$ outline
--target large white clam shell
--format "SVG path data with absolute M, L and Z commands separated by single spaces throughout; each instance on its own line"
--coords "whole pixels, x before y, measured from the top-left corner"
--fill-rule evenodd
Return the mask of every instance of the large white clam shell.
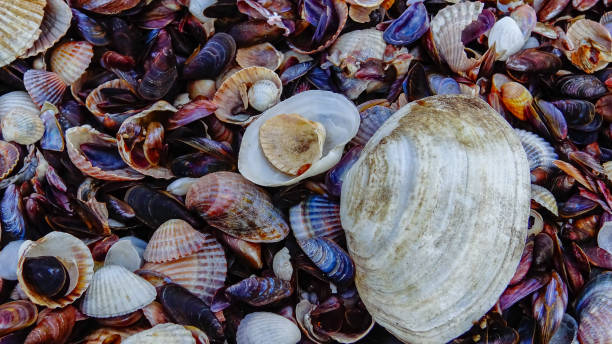
M 281 186 L 294 184 L 306 178 L 325 172 L 336 164 L 340 159 L 345 145 L 356 135 L 360 122 L 359 112 L 353 103 L 343 96 L 329 91 L 312 90 L 300 93 L 270 108 L 248 126 L 243 137 L 239 153 L 238 167 L 242 175 L 254 183 L 264 186 Z M 312 165 L 306 172 L 296 177 L 285 174 L 272 166 L 264 155 L 259 142 L 259 129 L 264 122 L 275 115 L 296 113 L 307 119 L 321 123 L 326 128 L 326 137 L 323 149 L 323 157 Z
M 345 177 L 341 197 L 341 221 L 346 233 L 348 247 L 356 268 L 355 282 L 363 302 L 376 321 L 406 343 L 445 343 L 465 332 L 494 305 L 512 277 L 522 254 L 526 235 L 530 198 L 529 165 L 521 144 L 513 129 L 488 105 L 477 97 L 453 95 L 429 97 L 407 104 L 386 121 L 368 142 L 359 159 Z

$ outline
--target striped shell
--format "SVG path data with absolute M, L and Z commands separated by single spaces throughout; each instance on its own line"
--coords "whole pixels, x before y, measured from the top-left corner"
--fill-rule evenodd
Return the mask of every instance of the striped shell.
M 143 267 L 144 270 L 150 270 L 158 272 L 170 277 L 172 281 L 182 286 L 201 299 L 205 302 L 210 305 L 214 293 L 220 288 L 224 286 L 227 270 L 227 263 L 224 251 L 221 245 L 210 235 L 208 242 L 207 247 L 200 252 L 181 259 L 163 263 L 146 263 Z
M 28 113 L 23 113 L 17 110 L 13 110 L 4 115 L 0 123 L 3 137 L 6 141 L 13 141 L 19 144 L 26 145 L 32 144 L 41 139 L 44 134 L 44 124 L 38 114 Z
M 501 98 L 504 105 L 515 117 L 522 121 L 526 120 L 528 116 L 531 104 L 532 104 L 533 98 L 530 92 L 521 84 L 517 82 L 506 82 L 501 88 Z
M 21 91 L 13 91 L 0 96 L 0 120 L 8 113 L 13 111 L 29 115 L 30 114 L 38 115 L 40 112 L 39 108 L 32 100 L 28 93 Z
M 246 315 L 240 322 L 236 335 L 236 340 L 237 344 L 266 344 L 270 343 L 281 344 L 295 344 L 299 342 L 301 338 L 301 333 L 298 327 L 290 320 L 274 313 L 266 312 L 257 312 Z
M 578 329 L 578 337 L 581 344 L 598 344 L 609 343 L 612 336 L 612 306 L 612 271 L 605 271 L 591 279 L 583 289 L 581 294 L 578 298 L 576 304 L 576 311 L 578 315 L 579 328 Z
M 64 0 L 47 0 L 44 17 L 40 26 L 41 33 L 37 40 L 33 44 L 25 53 L 21 58 L 31 57 L 44 52 L 56 43 L 66 34 L 70 27 L 72 16 L 71 10 Z
M 20 155 L 19 149 L 14 145 L 5 141 L 0 140 L 0 180 L 2 180 L 11 174 L 11 173 L 17 165 L 19 161 Z
M 558 211 L 557 202 L 553 194 L 547 189 L 541 186 L 532 183 L 531 188 L 531 199 L 535 202 L 549 211 L 556 216 L 558 216 Z
M 88 287 L 92 279 L 94 262 L 89 248 L 79 239 L 67 233 L 61 232 L 51 232 L 35 242 L 27 241 L 20 247 L 20 257 L 18 263 L 17 275 L 21 288 L 31 301 L 39 305 L 53 309 L 63 307 L 72 303 L 82 295 Z M 61 259 L 66 262 L 72 262 L 76 264 L 78 277 L 74 280 L 75 275 L 71 273 L 71 285 L 76 284 L 70 293 L 60 298 L 52 299 L 38 294 L 25 282 L 22 271 L 25 259 L 40 256 L 53 256 Z
M 160 263 L 184 258 L 203 249 L 208 245 L 214 244 L 215 240 L 208 234 L 204 234 L 196 230 L 184 220 L 178 219 L 173 219 L 165 222 L 154 232 L 144 252 L 144 258 L 147 262 Z
M 548 142 L 536 134 L 522 129 L 514 129 L 521 142 L 527 156 L 530 168 L 531 171 L 539 167 L 543 167 L 550 168 L 554 167 L 553 161 L 559 159 L 553 148 Z
M 138 310 L 151 303 L 156 298 L 156 292 L 155 287 L 141 277 L 118 265 L 107 265 L 96 271 L 89 287 L 83 298 L 81 306 L 81 311 L 86 315 L 97 318 L 109 318 L 128 314 Z
M 282 62 L 284 57 L 283 53 L 279 52 L 272 44 L 266 42 L 263 43 L 244 48 L 238 49 L 236 53 L 236 62 L 240 67 L 245 68 L 256 66 L 264 67 L 270 70 L 274 70 L 278 69 Z
M 255 307 L 259 307 L 274 304 L 291 296 L 293 292 L 293 288 L 290 282 L 285 280 L 274 277 L 263 277 L 251 276 L 237 283 L 227 287 L 225 294 L 233 300 L 238 300 Z
M 33 101 L 41 108 L 46 101 L 53 104 L 58 104 L 62 98 L 66 90 L 67 86 L 63 80 L 55 73 L 42 70 L 30 69 L 24 73 L 23 81 L 25 87 Z
M 0 34 L 0 67 L 6 66 L 12 62 L 27 51 L 38 38 L 41 33 L 40 26 L 43 20 L 45 6 L 47 2 L 46 0 L 22 0 L 18 1 L 0 1 L 0 26 L 2 29 L 2 34 Z
M 184 327 L 184 326 L 172 323 L 165 323 L 157 325 L 152 328 L 133 335 L 122 341 L 121 344 L 170 344 L 168 343 L 177 344 L 197 344 L 191 332 Z
M 127 338 L 132 335 L 147 329 L 141 326 L 132 326 L 130 327 L 106 327 L 100 328 L 92 332 L 87 336 L 83 340 L 83 344 L 115 344 L 120 343 Z
M 188 208 L 196 211 L 212 226 L 219 229 L 228 234 L 249 242 L 277 242 L 282 240 L 289 234 L 289 227 L 280 212 L 272 203 L 268 194 L 263 190 L 247 180 L 241 174 L 230 172 L 214 172 L 199 178 L 190 188 L 187 194 L 185 203 Z
M 352 144 L 365 145 L 367 142 L 380 126 L 393 114 L 393 110 L 387 107 L 376 105 L 368 108 L 360 113 L 361 120 L 358 132 L 355 136 L 351 141 Z
M 612 38 L 611 34 L 605 26 L 597 22 L 587 19 L 581 19 L 576 21 L 568 28 L 566 36 L 574 49 L 564 51 L 567 58 L 577 67 L 588 73 L 592 73 L 607 67 L 609 62 L 612 62 Z
M 370 59 L 383 60 L 385 50 L 387 45 L 383 38 L 383 32 L 372 28 L 371 29 L 357 30 L 342 34 L 330 48 L 327 60 L 337 67 L 344 67 L 346 60 L 349 56 L 351 61 L 365 62 Z
M 0 307 L 0 336 L 29 327 L 35 323 L 38 313 L 37 307 L 32 302 L 19 300 L 2 304 Z
M 289 212 L 290 224 L 294 237 L 298 240 L 304 240 L 319 237 L 325 237 L 332 240 L 344 235 L 340 219 L 340 205 L 324 197 L 316 195 L 310 197 L 291 208 Z
M 301 241 L 297 241 L 302 250 L 315 265 L 333 282 L 337 284 L 346 285 L 352 281 L 355 273 L 355 267 L 348 253 L 341 248 L 338 244 L 328 239 L 320 237 Z
M 93 165 L 83 153 L 81 149 L 81 145 L 87 143 L 95 144 L 103 146 L 112 147 L 116 146 L 116 142 L 115 138 L 100 132 L 88 125 L 73 127 L 67 130 L 65 134 L 68 154 L 73 164 L 83 173 L 97 179 L 121 181 L 124 180 L 138 180 L 145 177 L 130 168 L 111 170 L 105 170 Z
M 50 63 L 51 71 L 56 73 L 64 80 L 66 84 L 70 85 L 76 81 L 85 71 L 88 67 L 93 57 L 93 47 L 90 43 L 83 41 L 74 41 L 64 43 L 56 47 L 50 57 Z

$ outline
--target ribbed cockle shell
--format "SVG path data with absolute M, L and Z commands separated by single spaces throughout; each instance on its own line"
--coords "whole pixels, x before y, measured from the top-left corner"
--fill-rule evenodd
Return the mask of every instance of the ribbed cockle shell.
M 296 344 L 301 338 L 301 334 L 299 328 L 291 321 L 275 313 L 263 312 L 257 312 L 249 314 L 245 317 L 241 321 L 236 334 L 236 338 L 237 344 L 263 344 L 267 343 L 286 344 Z
M 178 219 L 173 219 L 165 222 L 155 231 L 148 244 L 144 252 L 144 259 L 149 262 L 160 263 L 175 260 L 186 257 L 203 249 L 211 243 L 209 241 L 217 241 L 209 235 L 204 234 L 196 230 L 184 220 Z
M 14 61 L 19 56 L 26 52 L 38 38 L 41 33 L 40 26 L 43 20 L 45 6 L 47 2 L 46 0 L 24 0 L 22 1 L 4 1 L 0 2 L 0 25 L 3 29 L 3 33 L 0 39 L 0 67 L 7 65 Z

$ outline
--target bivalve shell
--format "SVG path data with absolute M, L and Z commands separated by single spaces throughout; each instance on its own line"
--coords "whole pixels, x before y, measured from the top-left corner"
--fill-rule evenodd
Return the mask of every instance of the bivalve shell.
M 279 68 L 285 56 L 275 48 L 272 44 L 266 42 L 249 47 L 238 49 L 236 55 L 236 62 L 240 67 L 245 68 L 256 66 L 264 67 L 273 71 Z
M 325 237 L 330 239 L 334 239 L 340 237 L 344 234 L 340 219 L 340 205 L 325 197 L 316 195 L 308 197 L 307 199 L 290 208 L 289 214 L 292 233 L 297 240 L 305 240 L 318 237 Z
M 140 251 L 132 244 L 130 240 L 120 240 L 112 245 L 108 251 L 105 258 L 104 265 L 119 265 L 123 267 L 132 272 L 137 270 L 141 267 L 143 260 L 141 251 Z
M 289 252 L 288 248 L 284 247 L 274 255 L 273 262 L 273 269 L 275 276 L 281 279 L 286 281 L 290 281 L 292 277 L 293 273 L 293 267 L 291 263 L 291 256 Z
M 553 161 L 559 159 L 553 148 L 548 142 L 536 134 L 522 129 L 514 129 L 522 144 L 528 159 L 530 170 L 534 170 L 538 167 L 554 168 Z
M 19 161 L 20 156 L 19 149 L 14 145 L 5 141 L 0 140 L 0 180 L 2 180 L 11 174 L 11 173 L 17 165 Z
M 566 37 L 573 47 L 573 50 L 564 50 L 566 57 L 577 67 L 588 73 L 592 73 L 607 67 L 609 62 L 612 62 L 612 36 L 605 26 L 597 22 L 587 19 L 580 19 L 575 22 L 568 28 Z
M 514 19 L 510 17 L 504 17 L 496 22 L 490 30 L 488 40 L 488 44 L 490 48 L 494 46 L 497 54 L 497 59 L 501 61 L 506 61 L 508 57 L 520 51 L 526 40 L 524 37 L 520 27 Z
M 577 300 L 576 309 L 579 324 L 578 333 L 578 339 L 581 344 L 591 344 L 608 343 L 612 337 L 612 327 L 608 325 L 612 322 L 612 272 L 605 271 L 591 279 L 585 286 Z
M 110 128 L 118 129 L 119 127 L 125 119 L 141 111 L 141 108 L 131 109 L 117 113 L 112 113 L 104 111 L 99 105 L 108 101 L 103 91 L 106 89 L 120 89 L 134 93 L 131 87 L 127 81 L 120 79 L 114 79 L 101 84 L 98 87 L 91 91 L 85 100 L 85 104 L 88 110 L 95 115 L 97 120 L 102 123 L 105 127 Z M 75 88 L 73 84 L 70 90 L 74 91 Z M 75 99 L 79 99 L 74 93 Z
M 334 44 L 330 47 L 327 60 L 336 66 L 342 68 L 346 67 L 346 60 L 350 57 L 351 63 L 359 62 L 357 63 L 365 62 L 370 59 L 383 60 L 385 50 L 387 45 L 383 38 L 383 32 L 372 28 L 372 29 L 357 30 L 346 33 L 340 36 Z M 355 70 L 349 72 L 349 76 L 354 74 Z
M 25 53 L 22 57 L 23 58 L 31 57 L 44 52 L 56 43 L 66 34 L 70 27 L 72 16 L 71 10 L 64 0 L 47 0 L 44 17 L 40 26 L 41 33 L 37 39 L 29 49 Z
M 0 119 L 10 112 L 14 111 L 28 115 L 32 114 L 37 115 L 40 113 L 39 107 L 34 103 L 28 93 L 21 91 L 13 91 L 0 96 Z
M 177 344 L 197 344 L 191 332 L 184 327 L 184 326 L 172 323 L 166 323 L 157 325 L 150 329 L 138 333 L 127 338 L 120 343 L 125 344 L 170 344 L 168 343 Z
M 549 211 L 556 216 L 558 216 L 558 209 L 557 202 L 553 194 L 547 189 L 541 186 L 532 183 L 531 188 L 531 199 L 535 202 Z
M 208 245 L 215 241 L 210 235 L 204 234 L 196 230 L 184 220 L 178 219 L 173 219 L 165 222 L 154 232 L 144 252 L 144 258 L 147 262 L 160 263 L 184 258 L 203 249 Z
M 291 321 L 277 314 L 268 312 L 256 312 L 249 314 L 243 318 L 238 327 L 236 338 L 237 344 L 266 344 L 270 343 L 283 344 L 295 344 L 301 340 L 301 333 L 298 327 Z
M 363 302 L 376 321 L 404 342 L 423 343 L 444 343 L 464 333 L 494 305 L 512 277 L 523 252 L 529 214 L 530 182 L 528 162 L 518 138 L 509 124 L 487 104 L 477 97 L 457 95 L 427 97 L 407 104 L 386 121 L 365 146 L 359 159 L 344 180 L 341 198 L 341 217 L 349 251 L 356 268 L 355 283 Z
M 2 131 L 3 138 L 8 141 L 13 141 L 19 144 L 26 145 L 32 144 L 41 139 L 44 134 L 44 124 L 38 114 L 24 113 L 14 110 L 9 112 L 3 116 L 0 124 Z
M 62 98 L 66 90 L 67 86 L 63 80 L 55 73 L 41 70 L 31 69 L 24 73 L 24 77 L 23 78 L 25 87 L 33 101 L 41 108 L 46 101 L 53 104 L 58 104 Z
M 64 43 L 55 48 L 50 58 L 50 64 L 51 70 L 59 75 L 63 79 L 66 84 L 70 85 L 78 79 L 87 69 L 93 57 L 93 47 L 90 43 L 83 41 L 73 41 Z
M 41 33 L 40 26 L 43 20 L 46 0 L 24 0 L 20 1 L 4 1 L 0 2 L 0 26 L 3 32 L 0 38 L 0 68 L 7 65 L 26 52 L 38 38 Z

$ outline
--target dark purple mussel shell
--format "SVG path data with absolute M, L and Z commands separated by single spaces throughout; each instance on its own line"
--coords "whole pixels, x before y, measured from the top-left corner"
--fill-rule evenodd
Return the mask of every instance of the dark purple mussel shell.
M 251 20 L 239 23 L 231 27 L 228 32 L 234 39 L 237 45 L 241 47 L 244 46 L 248 46 L 269 41 L 275 41 L 282 37 L 284 30 L 280 27 L 268 24 L 266 20 Z
M 66 268 L 62 262 L 58 258 L 51 256 L 40 256 L 38 257 L 29 257 L 24 260 L 23 267 L 23 277 L 27 284 L 39 294 L 52 298 L 65 295 L 70 283 L 70 277 Z
M 579 195 L 574 195 L 565 202 L 560 205 L 559 210 L 559 214 L 561 217 L 568 218 L 576 217 L 585 214 L 594 209 L 599 205 L 595 202 Z
M 281 73 L 280 77 L 283 85 L 287 85 L 291 82 L 296 80 L 310 72 L 317 64 L 312 61 L 305 61 L 307 62 L 298 63 L 287 68 Z
M 163 0 L 159 1 L 155 1 L 142 12 L 137 19 L 139 27 L 146 29 L 160 29 L 165 27 L 177 19 L 182 9 L 181 2 L 178 0 Z
M 168 130 L 172 130 L 180 127 L 213 114 L 217 107 L 213 102 L 203 97 L 197 97 L 197 98 L 181 107 L 177 112 L 172 114 L 168 119 L 165 128 Z
M 300 12 L 302 16 L 302 20 L 297 22 L 295 33 L 289 37 L 289 44 L 292 48 L 301 53 L 310 54 L 318 52 L 330 46 L 340 34 L 346 23 L 348 16 L 348 8 L 345 2 L 340 0 L 306 0 L 301 3 Z
M 2 231 L 2 238 L 8 237 L 12 240 L 23 240 L 26 236 L 26 225 L 23 210 L 23 205 L 22 196 L 20 191 L 15 184 L 10 184 L 6 189 L 0 203 L 0 219 Z
M 85 156 L 91 163 L 95 167 L 97 167 L 103 170 L 114 170 L 126 168 L 128 167 L 123 160 L 115 147 L 104 146 L 91 143 L 86 143 L 80 145 L 81 150 Z
M 98 46 L 103 46 L 108 45 L 111 41 L 107 33 L 105 28 L 96 20 L 82 12 L 78 10 L 73 8 L 72 10 L 73 18 L 76 23 L 76 27 L 81 37 L 85 40 L 93 45 Z
M 608 92 L 605 84 L 595 76 L 591 75 L 567 75 L 557 79 L 556 86 L 558 90 L 562 95 L 580 99 L 590 99 L 599 98 Z
M 45 104 L 41 112 L 40 117 L 45 127 L 44 134 L 40 141 L 40 147 L 45 150 L 57 151 L 59 152 L 63 151 L 65 147 L 65 143 L 63 131 L 57 118 L 58 110 L 49 104 Z
M 339 197 L 341 193 L 341 189 L 344 178 L 346 174 L 352 166 L 358 159 L 363 148 L 364 147 L 360 145 L 356 145 L 343 155 L 342 159 L 331 169 L 327 173 L 325 179 L 325 183 L 328 189 L 329 193 L 337 197 Z
M 402 84 L 403 91 L 409 101 L 412 101 L 427 97 L 432 95 L 429 89 L 429 85 L 427 83 L 427 76 L 424 68 L 422 64 L 417 62 L 411 67 L 406 76 Z
M 349 283 L 353 280 L 355 269 L 354 264 L 348 253 L 341 248 L 337 243 L 325 238 L 320 237 L 301 241 L 298 242 L 303 251 L 316 266 L 332 281 L 340 285 L 345 285 Z
M 183 71 L 183 78 L 188 79 L 216 78 L 223 71 L 229 62 L 233 60 L 236 50 L 236 43 L 230 35 L 223 33 L 217 33 L 200 49 L 196 49 L 193 54 L 189 57 L 185 63 Z
M 408 45 L 418 40 L 429 28 L 429 18 L 426 7 L 423 2 L 416 2 L 411 5 L 404 11 L 400 17 L 394 20 L 388 28 L 384 31 L 383 38 L 387 43 L 397 45 Z
M 564 140 L 568 134 L 568 127 L 567 122 L 564 116 L 562 111 L 553 104 L 549 102 L 543 100 L 537 99 L 533 104 L 536 110 L 539 117 L 544 123 L 548 131 L 555 140 L 559 141 Z
M 232 163 L 226 160 L 221 160 L 203 153 L 199 152 L 176 157 L 171 164 L 171 169 L 174 174 L 179 177 L 188 177 L 197 178 L 207 174 L 219 171 L 234 171 L 236 166 Z
M 533 48 L 522 50 L 521 51 L 509 57 L 506 62 L 506 67 L 511 70 L 522 72 L 553 72 L 562 67 L 562 60 L 555 54 Z
M 162 51 L 157 54 L 149 66 L 149 68 L 143 76 L 138 88 L 138 92 L 141 97 L 148 100 L 158 100 L 165 96 L 173 87 L 178 75 L 176 63 L 176 58 L 171 48 L 163 48 Z
M 557 331 L 563 319 L 566 309 L 568 301 L 568 292 L 565 284 L 557 272 L 553 271 L 551 279 L 545 287 L 533 294 L 532 307 L 532 314 L 536 322 L 540 340 L 544 343 L 548 343 L 553 334 Z
M 544 286 L 547 285 L 551 278 L 549 274 L 538 274 L 531 277 L 526 278 L 521 282 L 513 286 L 507 287 L 500 297 L 499 302 L 501 310 L 506 310 L 535 291 L 538 290 Z
M 238 300 L 255 307 L 273 304 L 285 299 L 292 295 L 293 289 L 290 282 L 273 277 L 250 277 L 228 287 L 225 292 L 227 296 L 233 300 Z
M 131 206 L 134 211 L 137 218 L 146 225 L 151 228 L 156 229 L 165 222 L 171 219 L 182 219 L 186 221 L 196 228 L 199 228 L 201 225 L 200 221 L 185 208 L 185 206 L 175 199 L 160 191 L 155 190 L 143 185 L 139 185 L 129 188 L 124 197 L 124 201 Z

